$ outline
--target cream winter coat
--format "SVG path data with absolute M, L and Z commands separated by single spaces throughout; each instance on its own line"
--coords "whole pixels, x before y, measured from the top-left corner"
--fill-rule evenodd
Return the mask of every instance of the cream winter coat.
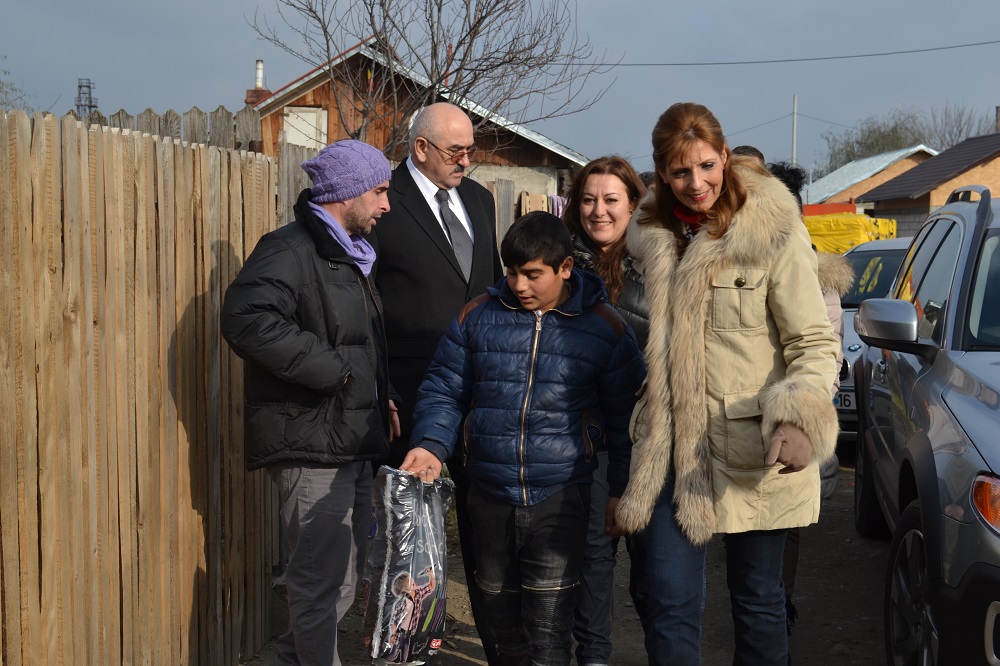
M 734 165 L 747 190 L 747 200 L 722 239 L 710 239 L 703 231 L 693 239 L 679 263 L 673 234 L 658 223 L 653 195 L 648 195 L 629 223 L 627 234 L 628 250 L 643 271 L 650 314 L 650 332 L 646 350 L 649 377 L 632 417 L 633 448 L 630 481 L 617 509 L 617 521 L 629 533 L 645 528 L 669 471 L 674 474 L 674 500 L 677 520 L 693 544 L 705 544 L 715 532 L 728 533 L 807 526 L 817 520 L 820 506 L 818 463 L 834 454 L 838 427 L 831 396 L 839 347 L 828 318 L 817 276 L 817 261 L 794 199 L 780 181 Z M 797 426 L 811 438 L 814 460 L 804 471 L 779 475 L 782 464 L 764 466 L 766 449 L 775 426 L 786 422 Z

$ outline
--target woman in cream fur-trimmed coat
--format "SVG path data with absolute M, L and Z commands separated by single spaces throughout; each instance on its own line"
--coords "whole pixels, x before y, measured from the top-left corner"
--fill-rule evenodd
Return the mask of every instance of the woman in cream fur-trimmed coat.
M 630 533 L 649 527 L 651 616 L 647 645 L 649 664 L 696 663 L 700 658 L 700 617 L 704 607 L 705 546 L 715 533 L 727 533 L 727 566 L 736 637 L 736 663 L 783 663 L 788 659 L 780 562 L 785 528 L 805 526 L 817 521 L 820 505 L 819 464 L 835 452 L 838 425 L 831 399 L 838 349 L 817 278 L 817 262 L 795 200 L 782 183 L 730 153 L 715 117 L 703 106 L 675 104 L 662 115 L 653 134 L 656 190 L 645 198 L 628 225 L 628 247 L 644 276 L 650 315 L 647 382 L 632 417 L 633 449 L 629 484 L 616 509 L 617 528 Z M 681 210 L 697 212 L 698 201 L 718 201 L 671 191 L 686 174 L 716 169 L 724 167 L 718 198 L 728 188 L 745 190 L 745 199 L 731 216 L 727 230 L 716 239 L 711 232 L 712 220 L 682 236 L 676 232 Z M 764 463 L 773 436 L 784 436 L 781 426 L 809 438 L 812 460 L 797 467 Z M 678 138 L 669 136 L 669 115 L 694 118 L 695 127 Z M 721 164 L 702 162 L 706 146 Z M 682 155 L 669 155 L 670 146 L 681 145 Z M 675 205 L 671 220 L 661 212 Z

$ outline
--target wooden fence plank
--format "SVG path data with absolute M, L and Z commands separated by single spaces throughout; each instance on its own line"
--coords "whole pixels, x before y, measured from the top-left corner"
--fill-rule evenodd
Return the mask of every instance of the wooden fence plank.
M 134 487 L 134 458 L 131 445 L 134 435 L 133 412 L 129 409 L 132 375 L 128 358 L 131 352 L 129 341 L 129 299 L 132 267 L 128 246 L 132 239 L 126 227 L 132 223 L 132 213 L 125 187 L 125 173 L 131 170 L 131 160 L 126 157 L 129 132 L 113 131 L 108 138 L 108 157 L 105 170 L 105 197 L 107 202 L 108 218 L 106 222 L 107 246 L 108 336 L 109 350 L 115 360 L 108 368 L 113 388 L 114 422 L 113 440 L 109 442 L 110 463 L 115 471 L 115 478 L 110 480 L 118 504 L 112 510 L 118 522 L 117 526 L 121 593 L 121 640 L 122 662 L 135 663 L 140 657 L 137 647 L 138 618 L 137 607 L 137 562 L 135 542 Z
M 169 109 L 162 117 L 160 123 L 160 136 L 165 138 L 182 139 L 181 115 L 172 109 Z
M 234 118 L 232 113 L 228 111 L 225 107 L 220 105 L 215 111 L 210 112 L 210 120 L 211 130 L 209 144 L 223 149 L 229 151 L 234 149 L 235 138 L 234 127 Z
M 121 664 L 121 590 L 118 576 L 120 557 L 117 515 L 116 468 L 112 463 L 111 445 L 115 441 L 114 394 L 107 370 L 113 366 L 113 346 L 109 338 L 105 219 L 107 214 L 105 203 L 105 170 L 108 128 L 92 127 L 88 133 L 90 166 L 88 172 L 90 195 L 91 242 L 93 298 L 94 354 L 95 480 L 96 522 L 96 560 L 99 567 L 98 622 L 99 650 L 97 664 Z
M 197 107 L 194 107 L 187 112 L 183 114 L 184 137 L 186 141 L 193 143 L 208 143 L 209 133 L 208 118 L 208 114 Z
M 59 460 L 62 456 L 59 438 L 64 417 L 60 401 L 60 387 L 55 384 L 53 378 L 61 361 L 61 328 L 58 324 L 58 294 L 61 287 L 61 256 L 57 258 L 57 239 L 61 239 L 58 194 L 58 130 L 55 117 L 37 114 L 34 122 L 32 146 L 32 181 L 34 194 L 32 247 L 35 259 L 35 283 L 38 295 L 34 337 L 37 357 L 38 400 L 48 417 L 39 421 L 38 441 L 39 445 L 38 467 L 39 471 L 42 607 L 42 657 L 45 664 L 58 659 L 64 648 L 61 623 L 62 595 L 65 590 L 60 557 L 62 553 L 59 531 Z
M 138 133 L 148 133 L 154 135 L 161 135 L 161 118 L 152 109 L 148 108 L 136 117 L 136 123 L 135 128 Z
M 260 114 L 250 106 L 244 106 L 244 108 L 237 112 L 234 119 L 235 125 L 235 141 L 234 148 L 242 150 L 248 150 L 256 152 L 261 152 L 262 148 L 261 143 L 261 133 Z
M 181 653 L 181 634 L 187 630 L 181 625 L 180 602 L 180 588 L 189 582 L 181 578 L 178 566 L 178 486 L 176 382 L 176 377 L 172 363 L 176 332 L 176 309 L 174 249 L 175 207 L 174 192 L 176 187 L 174 150 L 176 144 L 174 140 L 161 140 L 158 144 L 157 180 L 156 185 L 159 217 L 157 222 L 158 296 L 157 300 L 159 325 L 158 359 L 160 368 L 160 442 L 161 452 L 159 469 L 161 504 L 161 521 L 163 525 L 163 539 L 158 553 L 161 559 L 160 574 L 166 592 L 163 607 L 164 621 L 168 648 L 164 655 L 164 663 L 184 663 L 187 657 Z
M 0 160 L 0 293 L 7 295 L 0 302 L 0 329 L 6 333 L 0 337 L 0 394 L 9 398 L 0 402 L 0 440 L 4 443 L 0 452 L 0 530 L 4 594 L 0 617 L 2 621 L 2 633 L 0 637 L 0 663 L 20 664 L 22 657 L 20 629 L 21 624 L 19 564 L 18 483 L 17 451 L 20 443 L 17 437 L 17 403 L 15 399 L 18 367 L 16 326 L 18 313 L 16 302 L 18 249 L 15 240 L 16 219 L 13 214 L 13 194 L 17 189 L 18 169 L 11 159 Z M 0 113 L 0 154 L 9 155 L 14 153 L 9 127 L 16 122 L 15 114 Z
M 67 418 L 60 442 L 60 533 L 63 549 L 64 593 L 63 624 L 72 631 L 72 639 L 67 639 L 68 654 L 90 657 L 93 645 L 90 607 L 91 559 L 86 552 L 88 516 L 86 510 L 82 473 L 88 465 L 85 455 L 90 435 L 85 425 L 90 411 L 88 394 L 83 391 L 65 391 L 64 386 L 83 387 L 84 369 L 92 362 L 83 326 L 84 318 L 90 316 L 84 305 L 84 293 L 89 291 L 89 240 L 86 236 L 84 193 L 81 189 L 81 167 L 80 158 L 83 124 L 66 115 L 61 122 L 63 220 L 60 252 L 63 264 L 63 277 L 60 300 L 60 324 L 64 330 L 61 367 L 53 378 L 63 396 Z
M 229 484 L 227 489 L 229 538 L 225 560 L 229 568 L 229 581 L 232 591 L 230 600 L 228 633 L 231 655 L 242 658 L 242 627 L 245 621 L 245 557 L 241 555 L 250 551 L 245 545 L 245 506 L 243 500 L 244 459 L 243 452 L 243 362 L 226 346 L 221 357 L 226 361 L 222 377 L 227 383 L 222 388 L 224 396 L 228 396 L 228 428 L 224 429 L 227 473 Z M 223 250 L 223 289 L 232 283 L 242 266 L 243 248 L 242 230 L 244 222 L 243 205 L 242 162 L 239 155 L 232 154 L 229 161 L 229 222 Z
M 17 261 L 14 267 L 17 287 L 13 294 L 18 321 L 15 331 L 15 350 L 17 361 L 15 372 L 15 403 L 18 407 L 16 425 L 19 555 L 21 623 L 21 649 L 24 663 L 41 663 L 43 638 L 41 618 L 41 576 L 38 548 L 40 533 L 38 502 L 38 443 L 36 365 L 36 353 L 34 333 L 36 309 L 33 228 L 32 127 L 27 115 L 17 112 L 8 117 L 9 160 L 15 174 L 11 191 L 11 215 Z

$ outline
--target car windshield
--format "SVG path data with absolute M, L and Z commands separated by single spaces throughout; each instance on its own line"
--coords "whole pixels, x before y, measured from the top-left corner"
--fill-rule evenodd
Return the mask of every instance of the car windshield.
M 857 309 L 861 302 L 869 298 L 884 297 L 888 295 L 890 286 L 901 261 L 905 253 L 905 249 L 888 249 L 886 250 L 860 250 L 848 253 L 844 255 L 853 268 L 855 279 L 854 283 L 850 291 L 841 298 L 841 308 Z
M 968 328 L 969 336 L 968 350 L 1000 348 L 1000 231 L 994 230 L 989 233 L 983 245 L 975 271 L 969 302 Z

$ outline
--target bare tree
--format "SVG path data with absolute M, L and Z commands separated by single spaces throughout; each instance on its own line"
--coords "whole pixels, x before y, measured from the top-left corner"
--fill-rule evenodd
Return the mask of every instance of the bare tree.
M 855 160 L 919 144 L 925 142 L 924 124 L 919 112 L 912 109 L 894 109 L 885 117 L 878 117 L 871 115 L 861 120 L 857 127 L 839 132 L 829 132 L 822 134 L 828 148 L 828 158 L 824 173 L 829 173 Z
M 573 26 L 576 0 L 274 0 L 280 23 L 269 22 L 259 11 L 249 22 L 261 38 L 317 68 L 324 67 L 335 97 L 339 124 L 350 137 L 364 138 L 367 131 L 380 124 L 389 137 L 384 151 L 390 155 L 407 143 L 407 119 L 422 106 L 441 99 L 478 104 L 477 132 L 485 131 L 498 114 L 521 124 L 582 111 L 594 104 L 605 91 L 587 97 L 581 92 L 590 74 L 608 71 L 594 60 L 590 41 L 578 37 Z M 374 60 L 337 58 L 362 42 L 375 55 Z
M 22 110 L 30 112 L 34 109 L 28 104 L 29 95 L 21 87 L 10 80 L 11 72 L 4 68 L 0 68 L 0 111 L 5 110 Z M 6 60 L 4 55 L 0 60 Z
M 824 173 L 828 173 L 854 160 L 921 144 L 943 151 L 971 137 L 978 136 L 996 131 L 989 115 L 960 104 L 945 103 L 943 107 L 932 107 L 925 115 L 914 109 L 893 109 L 884 117 L 869 116 L 860 121 L 857 127 L 839 132 L 829 132 L 822 135 L 828 146 L 828 158 Z
M 929 143 L 940 150 L 946 149 L 959 143 L 967 138 L 991 133 L 997 130 L 989 114 L 978 112 L 967 106 L 948 102 L 942 107 L 932 108 L 924 124 L 927 138 Z

